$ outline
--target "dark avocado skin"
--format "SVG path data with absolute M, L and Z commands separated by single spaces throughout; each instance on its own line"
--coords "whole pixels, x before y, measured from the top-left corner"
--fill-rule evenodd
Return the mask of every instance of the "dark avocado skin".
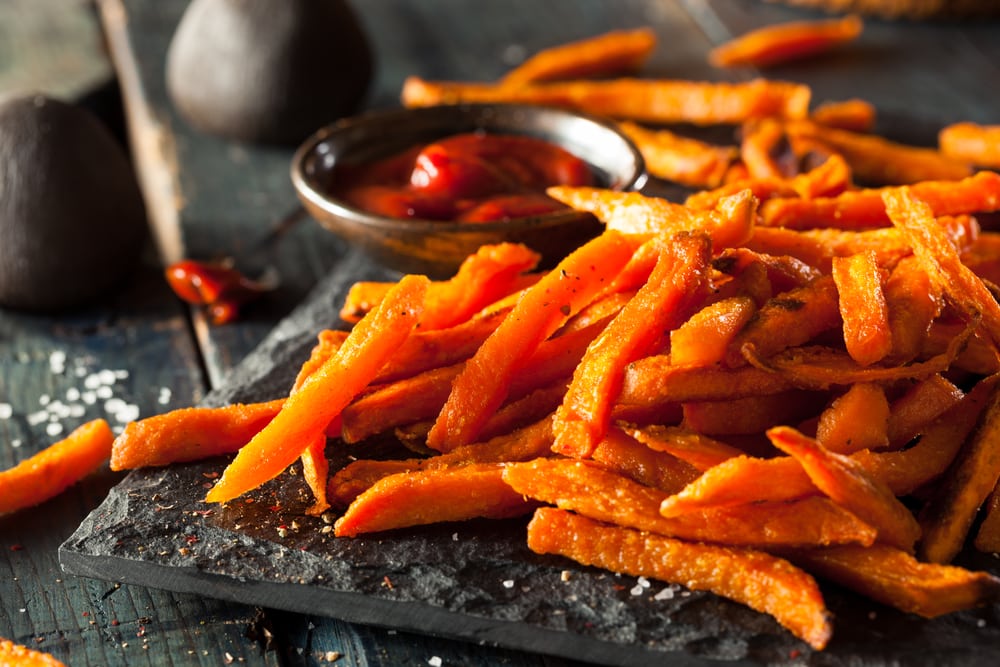
M 167 54 L 166 79 L 168 93 L 179 115 L 199 131 L 229 139 L 255 143 L 294 145 L 322 126 L 357 110 L 367 90 L 374 70 L 371 46 L 351 7 L 342 0 L 193 0 L 186 10 L 173 37 Z
M 48 312 L 84 305 L 103 295 L 136 265 L 147 234 L 145 209 L 134 172 L 123 148 L 99 120 L 81 107 L 40 96 L 24 96 L 0 103 L 0 305 L 12 308 Z

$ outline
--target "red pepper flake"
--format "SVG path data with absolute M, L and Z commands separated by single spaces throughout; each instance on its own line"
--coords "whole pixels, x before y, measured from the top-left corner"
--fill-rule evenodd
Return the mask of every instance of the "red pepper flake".
M 208 472 L 202 473 L 202 476 L 209 479 L 215 479 L 219 477 L 221 475 L 217 472 L 212 471 L 214 472 Z
M 393 591 L 394 586 L 388 575 L 384 575 L 382 585 L 388 589 Z
M 275 504 L 271 506 L 270 505 L 269 510 L 273 512 L 277 512 L 281 510 L 281 505 L 279 504 Z
M 801 651 L 797 649 L 792 649 L 789 653 L 789 658 L 792 659 L 796 659 L 800 657 L 801 655 Z
M 89 617 L 91 612 L 85 611 L 81 613 L 83 617 Z
M 110 623 L 111 626 L 116 627 L 119 625 L 119 621 L 117 619 L 113 619 Z
M 10 551 L 15 552 L 24 550 L 24 549 L 23 545 L 19 544 L 14 544 L 10 546 Z
M 184 538 L 185 542 L 190 545 L 199 542 L 199 538 L 197 536 L 193 535 L 186 535 Z
M 195 510 L 191 511 L 191 514 L 200 516 L 205 517 L 210 516 L 214 514 L 214 510 L 210 509 L 204 510 Z
M 144 637 L 146 633 L 146 629 L 144 625 L 140 625 L 136 634 L 137 637 Z

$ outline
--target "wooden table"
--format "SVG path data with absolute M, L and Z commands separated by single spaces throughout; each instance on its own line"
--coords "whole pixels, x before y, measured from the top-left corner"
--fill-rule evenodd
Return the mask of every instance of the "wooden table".
M 177 302 L 160 277 L 161 262 L 183 257 L 242 256 L 297 204 L 288 177 L 290 150 L 239 145 L 195 134 L 172 112 L 163 83 L 164 55 L 186 0 L 100 0 L 97 4 L 124 101 L 135 161 L 147 201 L 154 242 L 133 282 L 98 306 L 54 318 L 0 310 L 0 401 L 13 415 L 0 418 L 0 467 L 8 468 L 84 420 L 106 415 L 113 423 L 199 402 L 346 253 L 343 244 L 310 222 L 297 225 L 272 251 L 283 281 L 280 290 L 233 325 L 215 328 Z M 56 558 L 57 547 L 121 477 L 104 471 L 44 505 L 0 519 L 0 636 L 48 651 L 72 665 L 139 665 L 298 664 L 381 665 L 412 664 L 561 665 L 568 661 L 467 644 L 150 589 L 63 576 Z M 372 40 L 379 70 L 366 106 L 373 108 L 395 106 L 404 76 L 489 80 L 539 48 L 612 29 L 651 25 L 661 42 L 645 73 L 650 76 L 702 79 L 747 79 L 759 73 L 749 70 L 719 71 L 705 64 L 708 47 L 755 26 L 818 14 L 770 3 L 717 0 L 372 0 L 354 3 Z M 895 23 L 870 20 L 858 45 L 828 58 L 777 68 L 767 75 L 811 84 L 816 101 L 860 97 L 875 103 L 886 117 L 917 117 L 932 126 L 960 120 L 1000 123 L 1000 98 L 992 88 L 1000 78 L 1000 23 L 985 21 L 970 23 Z M 82 96 L 70 85 L 61 94 Z M 78 31 L 95 27 L 84 20 Z

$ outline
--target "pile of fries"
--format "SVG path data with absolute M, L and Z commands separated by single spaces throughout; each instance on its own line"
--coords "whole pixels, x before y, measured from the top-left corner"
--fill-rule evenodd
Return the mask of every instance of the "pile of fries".
M 656 43 L 649 30 L 605 36 L 543 52 L 495 84 L 408 81 L 403 100 L 410 104 L 484 99 L 567 104 L 617 117 L 641 147 L 654 174 L 696 189 L 684 203 L 594 188 L 553 187 L 550 195 L 603 221 L 607 230 L 548 271 L 535 271 L 536 253 L 518 244 L 485 246 L 445 282 L 408 275 L 396 283 L 357 283 L 341 311 L 351 331 L 324 331 L 286 399 L 266 403 L 180 410 L 132 423 L 113 443 L 112 468 L 126 469 L 238 452 L 205 500 L 225 503 L 280 475 L 298 459 L 315 497 L 310 513 L 338 512 L 334 532 L 344 537 L 436 522 L 531 515 L 526 537 L 531 548 L 611 570 L 715 592 L 770 615 L 817 651 L 831 640 L 832 623 L 815 576 L 840 584 L 883 603 L 927 618 L 1000 600 L 1000 578 L 949 564 L 970 539 L 978 550 L 1000 550 L 1000 313 L 994 281 L 1000 280 L 1000 235 L 982 230 L 975 214 L 1000 209 L 1000 174 L 978 169 L 979 156 L 899 145 L 868 133 L 875 115 L 870 105 L 857 100 L 809 109 L 810 90 L 799 84 L 762 80 L 741 84 L 575 78 L 616 75 L 638 68 Z M 406 460 L 358 460 L 328 476 L 326 449 L 393 431 L 415 451 Z M 738 124 L 740 140 L 730 146 L 709 145 L 648 123 Z

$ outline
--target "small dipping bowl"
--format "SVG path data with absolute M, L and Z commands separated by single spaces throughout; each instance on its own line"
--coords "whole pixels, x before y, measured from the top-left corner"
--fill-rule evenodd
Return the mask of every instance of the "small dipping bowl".
M 334 168 L 343 164 L 364 164 L 453 135 L 472 132 L 523 135 L 542 139 L 566 149 L 590 165 L 597 186 L 624 191 L 641 188 L 646 180 L 645 164 L 637 148 L 608 120 L 564 109 L 526 105 L 483 104 L 475 105 L 453 105 L 372 112 L 336 122 L 317 131 L 300 146 L 293 158 L 290 178 L 305 209 L 323 226 L 361 249 L 379 263 L 405 273 L 421 273 L 437 279 L 451 277 L 465 258 L 483 245 L 502 242 L 522 243 L 542 254 L 542 266 L 552 266 L 573 249 L 602 232 L 603 226 L 592 214 L 568 209 L 542 215 L 490 222 L 454 222 L 380 216 L 354 207 L 331 195 Z

